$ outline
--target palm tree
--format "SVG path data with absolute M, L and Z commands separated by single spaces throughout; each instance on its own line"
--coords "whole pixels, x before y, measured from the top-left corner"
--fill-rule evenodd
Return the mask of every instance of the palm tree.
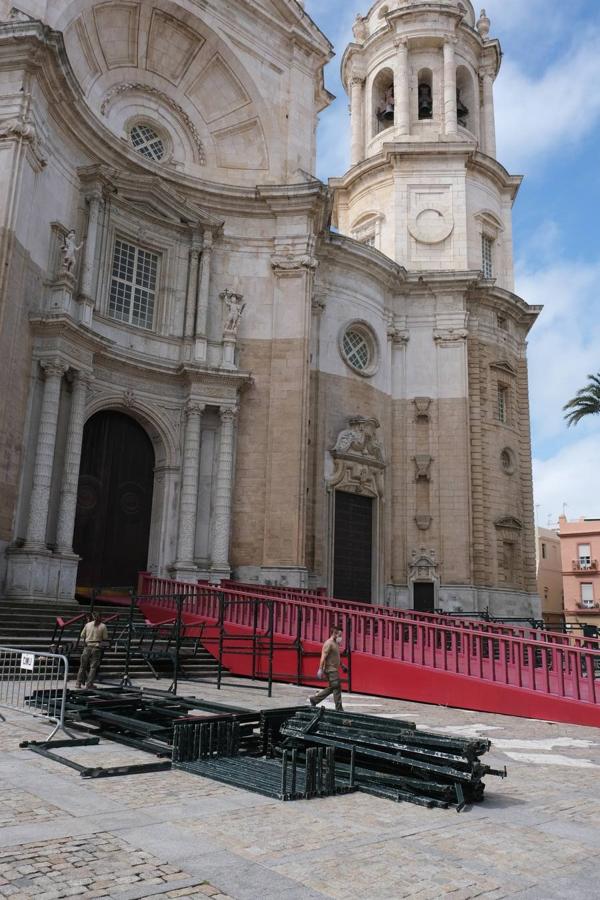
M 600 414 L 600 372 L 595 375 L 588 375 L 589 383 L 583 388 L 578 391 L 574 398 L 569 401 L 563 408 L 569 426 L 577 424 L 583 418 L 589 415 Z

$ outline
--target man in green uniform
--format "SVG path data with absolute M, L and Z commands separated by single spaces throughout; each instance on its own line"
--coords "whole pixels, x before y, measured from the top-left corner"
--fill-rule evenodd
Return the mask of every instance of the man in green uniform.
M 76 688 L 81 688 L 84 681 L 88 689 L 93 687 L 102 658 L 102 648 L 108 645 L 109 639 L 107 626 L 101 621 L 101 615 L 96 613 L 93 620 L 85 625 L 81 633 L 81 638 L 85 645 L 82 654 L 76 682 Z
M 341 663 L 340 652 L 340 646 L 342 639 L 342 629 L 338 626 L 333 626 L 330 638 L 323 644 L 317 677 L 320 681 L 325 677 L 330 685 L 309 698 L 310 706 L 315 706 L 331 694 L 333 694 L 336 711 L 343 711 L 341 689 L 340 667 L 346 673 L 348 668 Z

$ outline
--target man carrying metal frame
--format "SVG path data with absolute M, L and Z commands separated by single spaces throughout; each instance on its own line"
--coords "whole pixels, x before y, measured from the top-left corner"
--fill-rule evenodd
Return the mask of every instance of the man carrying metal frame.
M 342 627 L 333 625 L 330 637 L 323 644 L 317 677 L 320 681 L 325 677 L 330 685 L 308 699 L 312 707 L 316 706 L 332 693 L 334 698 L 335 707 L 336 711 L 343 711 L 341 688 L 340 668 L 346 673 L 348 668 L 341 663 L 340 651 L 339 647 L 342 641 Z
M 79 670 L 76 681 L 76 688 L 81 688 L 84 681 L 88 689 L 93 688 L 102 659 L 102 652 L 105 646 L 108 646 L 109 640 L 108 629 L 101 619 L 100 613 L 96 613 L 93 620 L 85 625 L 81 633 L 81 638 L 85 644 L 81 657 Z

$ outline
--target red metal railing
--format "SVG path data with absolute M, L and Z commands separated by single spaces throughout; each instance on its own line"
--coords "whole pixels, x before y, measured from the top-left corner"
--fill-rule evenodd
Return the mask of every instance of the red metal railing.
M 174 609 L 174 596 L 185 594 L 183 613 L 216 622 L 221 609 L 220 598 L 226 597 L 225 618 L 228 625 L 267 630 L 270 606 L 273 610 L 274 629 L 277 634 L 320 644 L 330 633 L 332 625 L 339 621 L 352 651 L 381 659 L 425 666 L 444 673 L 477 678 L 486 682 L 534 691 L 544 695 L 596 704 L 598 700 L 595 674 L 600 665 L 600 652 L 597 641 L 581 641 L 585 646 L 574 645 L 566 635 L 557 635 L 561 640 L 555 642 L 477 629 L 440 621 L 432 622 L 410 617 L 411 611 L 403 611 L 403 618 L 389 610 L 357 609 L 343 602 L 343 616 L 339 617 L 341 600 L 334 605 L 317 599 L 292 600 L 204 584 L 190 584 L 149 576 L 141 580 L 140 586 L 147 602 L 164 609 Z M 248 604 L 248 598 L 269 601 L 261 604 Z
M 321 594 L 305 593 L 304 589 L 253 584 L 228 581 L 220 585 L 232 595 L 287 599 L 291 603 L 312 602 L 329 607 L 343 614 L 350 612 L 363 612 L 367 614 L 420 622 L 425 624 L 459 628 L 463 630 L 495 636 L 515 637 L 554 645 L 580 647 L 584 649 L 600 649 L 600 639 L 583 637 L 577 635 L 539 629 L 524 625 L 494 623 L 483 619 L 463 618 L 459 615 L 448 615 L 415 611 L 340 599 Z M 138 594 L 167 595 L 188 594 L 197 588 L 215 587 L 204 580 L 194 584 L 184 583 L 146 573 L 140 573 Z

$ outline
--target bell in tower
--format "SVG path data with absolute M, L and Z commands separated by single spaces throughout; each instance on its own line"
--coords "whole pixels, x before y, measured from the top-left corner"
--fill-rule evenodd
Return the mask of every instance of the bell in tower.
M 377 110 L 376 114 L 379 121 L 386 127 L 394 122 L 394 89 L 393 84 L 385 90 L 382 101 Z
M 433 115 L 433 104 L 432 91 L 431 86 L 427 83 L 423 82 L 419 84 L 418 93 L 418 111 L 419 119 L 432 119 Z
M 459 125 L 463 127 L 468 127 L 468 123 L 469 109 L 464 103 L 461 98 L 461 92 L 459 87 L 456 92 L 457 102 L 457 120 Z

